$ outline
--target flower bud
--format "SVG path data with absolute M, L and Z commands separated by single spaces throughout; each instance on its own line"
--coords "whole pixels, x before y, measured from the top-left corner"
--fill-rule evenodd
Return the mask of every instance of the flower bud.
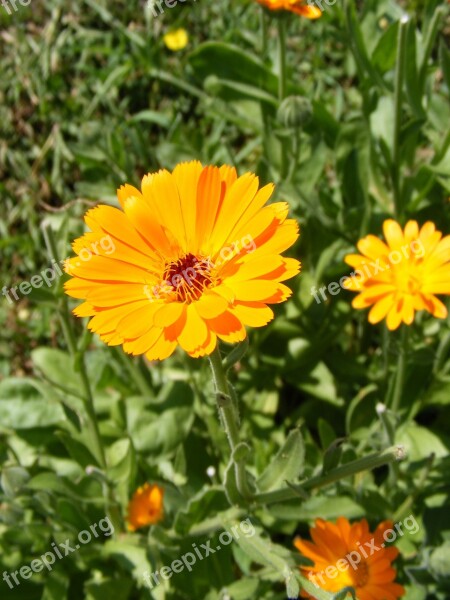
M 277 116 L 278 121 L 286 128 L 300 128 L 306 125 L 311 120 L 312 114 L 312 106 L 310 101 L 306 97 L 298 96 L 289 96 L 283 100 L 278 109 Z

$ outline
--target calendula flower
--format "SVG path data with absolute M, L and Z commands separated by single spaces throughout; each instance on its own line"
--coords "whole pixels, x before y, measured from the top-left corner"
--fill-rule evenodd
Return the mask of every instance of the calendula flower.
M 397 329 L 402 322 L 408 325 L 412 324 L 416 311 L 425 310 L 438 318 L 447 318 L 448 310 L 435 294 L 450 295 L 450 235 L 443 237 L 432 222 L 425 223 L 420 230 L 417 222 L 412 220 L 408 222 L 403 230 L 396 221 L 389 219 L 384 222 L 383 229 L 386 243 L 373 235 L 369 235 L 359 241 L 357 246 L 361 254 L 351 254 L 346 256 L 345 261 L 355 270 L 351 277 L 342 284 L 344 288 L 359 293 L 352 303 L 353 307 L 359 309 L 371 306 L 368 318 L 370 323 L 375 324 L 386 318 L 387 327 L 391 330 Z
M 144 176 L 140 190 L 128 184 L 117 190 L 122 209 L 101 205 L 87 212 L 85 220 L 91 231 L 74 242 L 73 247 L 78 256 L 66 261 L 65 270 L 74 277 L 64 286 L 68 295 L 86 300 L 74 312 L 78 317 L 90 316 L 89 328 L 110 345 L 122 345 L 125 351 L 134 355 L 143 354 L 150 360 L 163 359 L 171 355 L 178 345 L 194 358 L 214 352 L 218 338 L 231 344 L 246 338 L 246 326 L 259 327 L 266 325 L 274 316 L 269 304 L 281 303 L 291 295 L 291 290 L 281 282 L 296 275 L 301 267 L 299 261 L 280 256 L 298 237 L 297 221 L 287 219 L 288 205 L 283 202 L 266 205 L 273 192 L 272 183 L 260 189 L 258 178 L 249 172 L 238 178 L 235 168 L 204 166 L 197 162 L 179 164 L 172 173 L 164 170 Z M 113 243 L 104 243 L 105 234 Z
M 140 528 L 157 523 L 163 519 L 163 503 L 164 489 L 156 485 L 150 485 L 147 483 L 137 489 L 129 503 L 128 507 L 127 524 L 128 531 L 135 531 Z
M 302 555 L 313 561 L 314 565 L 301 567 L 303 574 L 318 587 L 328 592 L 337 592 L 346 587 L 354 587 L 358 600 L 396 600 L 405 594 L 405 589 L 395 582 L 396 570 L 390 565 L 399 553 L 395 547 L 386 547 L 386 541 L 391 535 L 392 522 L 382 522 L 372 534 L 365 519 L 352 524 L 344 517 L 339 517 L 336 524 L 318 518 L 310 531 L 313 542 L 297 539 L 293 542 Z M 313 598 L 307 593 L 302 591 L 302 597 Z
M 163 37 L 163 40 L 167 48 L 173 51 L 178 51 L 184 49 L 187 45 L 189 40 L 187 31 L 182 28 L 166 33 Z
M 321 10 L 316 6 L 307 4 L 305 0 L 257 0 L 258 3 L 272 11 L 289 11 L 310 19 L 317 19 L 322 15 Z

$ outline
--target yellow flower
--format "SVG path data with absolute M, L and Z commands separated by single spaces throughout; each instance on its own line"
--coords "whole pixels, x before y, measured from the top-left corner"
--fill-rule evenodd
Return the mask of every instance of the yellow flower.
M 182 28 L 178 29 L 167 33 L 162 37 L 167 48 L 173 51 L 183 50 L 187 45 L 189 40 L 187 31 Z
M 163 518 L 163 503 L 164 489 L 156 485 L 150 485 L 147 483 L 137 489 L 129 503 L 128 507 L 127 524 L 128 530 L 133 532 L 140 528 L 157 523 Z
M 394 582 L 397 571 L 390 565 L 398 554 L 398 549 L 391 547 L 386 547 L 384 535 L 392 526 L 392 522 L 384 521 L 376 529 L 374 533 L 370 532 L 366 518 L 351 525 L 345 517 L 339 517 L 336 524 L 318 518 L 310 531 L 313 542 L 305 541 L 298 538 L 293 542 L 296 548 L 306 557 L 313 561 L 314 565 L 301 567 L 303 574 L 318 587 L 328 592 L 337 592 L 346 587 L 354 587 L 358 600 L 395 600 L 405 594 L 404 587 Z M 302 597 L 313 598 L 308 593 L 302 592 Z
M 384 222 L 383 227 L 386 243 L 373 235 L 369 235 L 359 241 L 357 246 L 361 254 L 346 255 L 345 262 L 355 269 L 355 274 L 342 285 L 345 289 L 360 293 L 351 303 L 354 308 L 360 309 L 372 306 L 368 318 L 370 323 L 375 324 L 386 318 L 387 327 L 391 330 L 397 329 L 402 322 L 408 325 L 412 324 L 416 311 L 425 310 L 438 318 L 446 318 L 448 313 L 447 308 L 434 294 L 450 294 L 450 235 L 443 237 L 432 222 L 425 223 L 420 230 L 416 221 L 411 220 L 406 224 L 404 232 L 396 221 L 389 219 Z
M 123 345 L 125 352 L 135 355 L 144 354 L 150 360 L 161 360 L 170 356 L 178 345 L 194 358 L 214 352 L 218 338 L 228 343 L 236 343 L 246 338 L 246 326 L 261 327 L 273 319 L 273 311 L 266 305 L 284 302 L 292 292 L 282 282 L 299 273 L 300 262 L 280 255 L 299 237 L 296 220 L 288 219 L 288 204 L 283 202 L 266 205 L 273 192 L 273 183 L 259 189 L 259 179 L 249 172 L 238 178 L 234 167 L 203 166 L 197 161 L 178 165 L 172 173 L 164 170 L 144 176 L 140 190 L 128 184 L 117 190 L 122 210 L 104 204 L 88 211 L 85 220 L 91 231 L 75 241 L 73 247 L 77 256 L 66 261 L 65 270 L 74 277 L 64 286 L 68 295 L 85 300 L 73 313 L 80 317 L 92 317 L 88 327 L 110 345 Z
M 293 12 L 309 19 L 316 19 L 321 17 L 321 11 L 318 7 L 307 5 L 305 0 L 257 0 L 258 3 L 272 11 L 279 11 L 284 10 Z

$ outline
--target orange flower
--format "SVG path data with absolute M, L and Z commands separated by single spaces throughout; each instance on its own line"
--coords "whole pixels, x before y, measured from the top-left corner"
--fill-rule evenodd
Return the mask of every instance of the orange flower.
M 273 311 L 266 305 L 284 302 L 292 292 L 281 282 L 299 273 L 300 264 L 296 259 L 282 257 L 281 253 L 292 245 L 298 237 L 297 221 L 287 219 L 288 205 L 283 202 L 266 205 L 273 191 L 272 183 L 260 189 L 258 178 L 249 172 L 238 178 L 233 167 L 202 166 L 198 161 L 178 165 L 172 173 L 165 170 L 144 176 L 140 191 L 127 183 L 117 191 L 123 210 L 102 205 L 88 211 L 84 219 L 92 231 L 75 241 L 73 247 L 78 256 L 66 261 L 65 270 L 74 277 L 64 286 L 68 295 L 86 300 L 73 313 L 80 317 L 90 316 L 89 328 L 110 345 L 123 345 L 124 350 L 132 355 L 145 354 L 149 360 L 163 359 L 171 355 L 178 344 L 192 357 L 208 355 L 215 349 L 218 338 L 229 343 L 241 342 L 246 336 L 246 326 L 259 327 L 266 325 L 273 317 Z
M 386 318 L 387 327 L 391 330 L 397 329 L 402 322 L 408 325 L 413 323 L 415 311 L 425 310 L 438 318 L 446 318 L 448 313 L 447 308 L 434 294 L 450 294 L 450 235 L 443 237 L 432 222 L 425 223 L 420 230 L 417 221 L 409 221 L 403 230 L 396 221 L 389 219 L 384 222 L 383 227 L 386 244 L 374 235 L 369 235 L 359 241 L 357 246 L 361 254 L 351 254 L 346 256 L 345 261 L 355 270 L 351 278 L 343 283 L 343 287 L 359 294 L 351 303 L 354 308 L 360 309 L 372 306 L 368 318 L 370 323 L 375 324 Z
M 272 11 L 279 11 L 283 10 L 293 12 L 309 19 L 316 19 L 322 16 L 321 10 L 317 7 L 312 5 L 306 4 L 306 0 L 257 0 L 258 3 Z
M 155 484 L 153 486 L 146 483 L 137 489 L 129 503 L 128 507 L 127 526 L 128 530 L 133 532 L 140 528 L 157 523 L 163 518 L 163 503 L 164 489 Z
M 301 567 L 303 574 L 318 587 L 328 592 L 337 592 L 346 587 L 354 587 L 358 600 L 396 600 L 406 592 L 403 587 L 395 582 L 396 570 L 390 566 L 399 553 L 395 547 L 385 547 L 384 533 L 392 527 L 392 521 L 383 521 L 372 534 L 365 519 L 351 525 L 345 517 L 339 517 L 336 524 L 318 518 L 310 531 L 313 542 L 305 541 L 297 538 L 294 543 L 298 550 L 306 557 L 314 562 L 314 566 Z M 313 598 L 308 593 L 302 592 L 302 597 Z

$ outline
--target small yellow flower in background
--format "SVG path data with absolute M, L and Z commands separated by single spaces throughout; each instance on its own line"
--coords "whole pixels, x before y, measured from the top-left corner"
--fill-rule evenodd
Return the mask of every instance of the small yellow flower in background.
M 133 532 L 140 528 L 157 523 L 163 519 L 163 503 L 164 489 L 155 484 L 153 486 L 146 483 L 137 489 L 129 503 L 128 508 L 127 523 L 127 527 L 129 531 Z
M 301 554 L 314 562 L 314 566 L 301 566 L 302 573 L 320 589 L 331 592 L 337 592 L 346 587 L 354 587 L 358 600 L 396 600 L 405 594 L 404 588 L 395 582 L 396 571 L 391 565 L 399 553 L 395 547 L 387 547 L 383 535 L 394 525 L 389 521 L 384 521 L 371 533 L 366 519 L 351 524 L 345 517 L 338 517 L 336 524 L 318 518 L 310 531 L 313 542 L 297 539 L 293 542 Z M 313 598 L 306 592 L 302 591 L 302 597 Z
M 298 239 L 298 223 L 288 217 L 288 205 L 284 202 L 267 204 L 274 190 L 273 183 L 259 189 L 259 179 L 251 172 L 239 177 L 233 167 L 202 166 L 198 161 L 179 164 L 172 173 L 164 170 L 144 176 L 140 190 L 128 184 L 117 190 L 122 209 L 101 205 L 88 211 L 84 218 L 91 231 L 72 243 L 76 256 L 66 261 L 65 269 L 73 278 L 64 285 L 67 295 L 86 300 L 73 311 L 79 317 L 90 316 L 89 329 L 97 333 L 108 345 L 123 345 L 125 352 L 135 355 L 144 354 L 148 360 L 161 360 L 170 356 L 178 345 L 193 358 L 213 353 L 219 339 L 229 343 L 237 343 L 247 338 L 246 326 L 263 327 L 275 316 L 268 305 L 284 302 L 293 293 L 282 282 L 296 275 L 300 269 L 300 261 L 280 255 Z M 105 246 L 105 235 L 111 240 Z
M 412 220 L 408 222 L 403 230 L 396 221 L 389 219 L 383 223 L 383 230 L 386 243 L 373 235 L 369 235 L 359 241 L 357 246 L 361 254 L 346 255 L 345 262 L 355 269 L 354 275 L 343 284 L 344 288 L 360 294 L 352 301 L 352 306 L 357 309 L 362 309 L 372 306 L 368 318 L 369 322 L 374 324 L 386 319 L 388 329 L 396 330 L 402 322 L 409 326 L 414 321 L 415 311 L 425 310 L 438 318 L 447 318 L 448 310 L 435 294 L 450 295 L 450 235 L 443 237 L 432 222 L 425 223 L 420 230 L 417 222 Z
M 162 37 L 167 48 L 173 51 L 178 51 L 183 49 L 187 46 L 189 39 L 187 31 L 182 28 L 178 29 L 167 33 Z
M 305 0 L 257 0 L 258 3 L 272 11 L 280 11 L 282 10 L 289 11 L 310 19 L 316 19 L 322 16 L 321 10 L 318 7 L 307 5 Z

